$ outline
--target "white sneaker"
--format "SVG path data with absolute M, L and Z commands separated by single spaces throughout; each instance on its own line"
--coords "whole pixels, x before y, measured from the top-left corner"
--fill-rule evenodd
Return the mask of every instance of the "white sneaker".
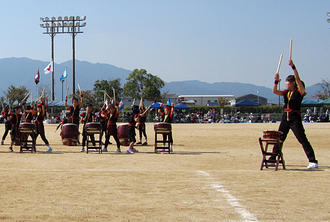
M 83 146 L 80 151 L 80 152 L 84 152 L 85 150 Z
M 9 152 L 13 152 L 13 151 L 12 147 L 9 147 Z
M 52 149 L 49 145 L 46 151 L 47 153 L 51 153 L 52 151 Z
M 306 167 L 309 169 L 313 169 L 318 168 L 318 164 L 317 163 L 309 162 L 309 165 Z
M 126 152 L 126 154 L 134 154 L 134 152 L 130 149 L 129 148 Z
M 137 149 L 133 148 L 130 150 L 135 153 L 139 152 Z

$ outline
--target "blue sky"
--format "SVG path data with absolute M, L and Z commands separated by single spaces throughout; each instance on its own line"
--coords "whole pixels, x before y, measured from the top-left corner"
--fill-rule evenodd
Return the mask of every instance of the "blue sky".
M 330 1 L 322 0 L 243 0 L 237 1 L 207 0 L 132 0 L 114 1 L 110 0 L 50 1 L 41 1 L 37 0 L 25 1 L 12 0 L 1 2 L 0 24 L 1 30 L 0 58 L 13 57 L 26 57 L 48 61 L 50 57 L 50 38 L 42 33 L 39 20 L 41 16 L 87 15 L 87 24 L 83 33 L 76 38 L 76 58 L 85 61 L 106 63 L 129 69 L 144 68 L 167 81 L 198 80 L 209 82 L 243 82 L 272 87 L 273 77 L 281 53 L 285 54 L 281 71 L 283 77 L 291 72 L 287 65 L 289 46 L 289 40 L 293 38 L 293 59 L 303 79 L 308 86 L 329 78 L 330 62 L 330 24 L 326 23 L 327 13 L 330 9 Z M 55 62 L 63 62 L 71 59 L 71 36 L 58 34 L 55 38 Z

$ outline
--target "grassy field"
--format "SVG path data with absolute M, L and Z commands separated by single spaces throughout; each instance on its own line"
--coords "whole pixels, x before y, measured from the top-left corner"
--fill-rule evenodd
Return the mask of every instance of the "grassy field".
M 8 153 L 9 136 L 0 148 L 0 221 L 330 221 L 330 123 L 305 124 L 306 133 L 314 149 L 320 165 L 319 169 L 311 171 L 306 169 L 308 162 L 301 146 L 291 132 L 284 146 L 283 151 L 288 169 L 275 172 L 272 168 L 260 172 L 261 155 L 258 140 L 264 130 L 277 130 L 278 124 L 187 124 L 173 125 L 174 154 L 153 154 L 154 133 L 152 124 L 147 124 L 147 129 L 149 146 L 135 146 L 141 152 L 131 155 L 114 153 L 115 145 L 110 145 L 110 152 L 101 154 L 93 153 L 79 153 L 80 147 L 70 147 L 62 145 L 59 132 L 55 132 L 55 125 L 46 125 L 46 135 L 50 142 L 54 152 L 50 154 L 45 153 L 46 148 L 38 138 L 37 154 L 18 152 L 19 148 L 14 146 L 14 153 Z M 0 135 L 4 130 L 4 125 L 0 125 Z

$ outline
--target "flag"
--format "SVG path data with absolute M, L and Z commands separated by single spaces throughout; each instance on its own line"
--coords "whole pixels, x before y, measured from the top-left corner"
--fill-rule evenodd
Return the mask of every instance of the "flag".
M 170 106 L 171 106 L 171 102 L 170 98 L 168 98 L 167 105 Z
M 53 66 L 51 61 L 45 68 L 44 71 L 45 74 L 47 74 L 53 71 Z
M 123 101 L 121 100 L 119 104 L 119 110 L 122 110 L 124 107 Z
M 60 81 L 64 81 L 67 77 L 68 75 L 66 69 L 65 69 L 60 78 Z
M 35 83 L 38 84 L 40 80 L 40 77 L 39 68 L 34 78 Z

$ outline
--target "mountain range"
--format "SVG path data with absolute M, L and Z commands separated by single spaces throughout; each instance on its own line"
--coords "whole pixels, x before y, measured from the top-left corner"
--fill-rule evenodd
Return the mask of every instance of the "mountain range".
M 274 103 L 278 103 L 278 97 L 273 94 L 271 89 L 266 87 L 253 85 L 254 84 L 231 82 L 221 82 L 209 83 L 196 80 L 191 80 L 187 81 L 179 81 L 167 82 L 162 90 L 167 93 L 180 95 L 195 94 L 203 95 L 210 94 L 227 94 L 234 95 L 237 97 L 248 94 L 257 94 L 268 99 L 269 102 Z M 25 58 L 2 58 L 0 61 L 0 74 L 3 78 L 0 82 L 0 95 L 4 95 L 9 85 L 20 86 L 24 85 L 36 95 L 36 86 L 33 80 L 39 67 L 40 73 L 40 79 L 39 88 L 46 88 L 48 94 L 50 94 L 51 74 L 44 75 L 43 70 L 46 67 L 49 62 L 42 61 Z M 76 84 L 79 84 L 83 90 L 92 90 L 94 82 L 97 80 L 111 80 L 119 78 L 121 79 L 123 84 L 131 71 L 123 68 L 117 67 L 113 65 L 100 63 L 93 63 L 76 60 Z M 56 100 L 61 100 L 61 87 L 60 76 L 66 68 L 69 76 L 66 83 L 71 90 L 72 80 L 71 75 L 72 65 L 72 61 L 68 61 L 60 64 L 55 63 L 55 67 L 54 71 L 55 75 L 55 96 Z M 308 97 L 310 98 L 322 90 L 320 84 L 316 84 L 306 88 Z

